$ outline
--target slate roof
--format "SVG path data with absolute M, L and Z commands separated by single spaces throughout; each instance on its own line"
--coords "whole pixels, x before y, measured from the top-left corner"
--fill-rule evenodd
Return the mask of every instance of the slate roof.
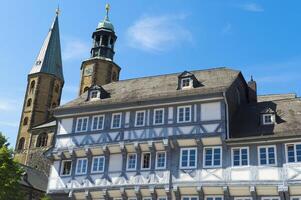
M 46 192 L 47 188 L 48 181 L 48 177 L 46 175 L 39 171 L 35 169 L 28 166 L 22 165 L 21 165 L 25 173 L 21 179 L 19 183 L 24 186 L 27 187 L 33 188 L 41 191 Z
M 296 98 L 298 96 L 294 93 L 288 93 L 286 94 L 275 94 L 263 95 L 259 95 L 257 99 L 258 99 L 258 102 L 269 101 L 278 100 L 287 99 L 291 98 L 292 99 Z
M 60 38 L 59 29 L 58 14 L 57 14 L 53 23 L 49 31 L 41 49 L 35 62 L 29 74 L 42 73 L 52 74 L 61 79 L 62 80 L 64 80 L 62 66 L 61 51 Z
M 236 138 L 258 136 L 278 136 L 301 135 L 301 98 L 290 98 L 293 96 L 287 96 L 286 100 L 282 98 L 278 100 L 266 101 L 245 105 L 244 105 L 239 109 L 230 125 L 230 132 L 231 138 Z M 276 123 L 272 125 L 262 125 L 260 119 L 262 115 L 266 112 L 271 110 L 275 112 L 276 116 Z
M 204 70 L 191 71 L 202 85 L 202 86 L 186 90 L 178 90 L 178 76 L 183 72 L 178 73 L 163 75 L 123 80 L 102 86 L 110 95 L 110 98 L 102 99 L 95 101 L 86 101 L 87 97 L 87 92 L 83 94 L 78 98 L 55 109 L 58 110 L 65 108 L 92 105 L 103 105 L 134 102 L 138 102 L 150 100 L 185 96 L 189 95 L 212 94 L 222 92 L 227 90 L 240 74 L 240 71 L 235 70 L 223 67 L 224 68 L 216 68 Z

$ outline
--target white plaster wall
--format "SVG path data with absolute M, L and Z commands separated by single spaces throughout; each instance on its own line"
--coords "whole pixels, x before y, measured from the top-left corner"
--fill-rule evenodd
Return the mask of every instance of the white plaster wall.
M 66 118 L 68 119 L 64 119 L 60 120 L 57 133 L 58 135 L 70 133 L 72 132 L 72 128 L 73 120 L 72 118 Z
M 215 102 L 213 103 L 209 103 L 201 104 L 201 121 L 216 120 L 220 120 L 221 118 L 221 103 L 219 102 Z
M 120 154 L 112 154 L 111 156 L 110 154 L 109 167 L 109 172 L 117 171 L 121 171 L 122 169 L 122 155 Z

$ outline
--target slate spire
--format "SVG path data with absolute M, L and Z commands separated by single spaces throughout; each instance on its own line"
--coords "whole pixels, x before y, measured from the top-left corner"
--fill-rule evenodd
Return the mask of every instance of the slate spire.
M 59 9 L 57 9 L 55 18 L 53 22 L 45 40 L 36 60 L 29 74 L 43 73 L 55 75 L 55 76 L 63 81 L 64 81 L 62 65 L 61 50 L 60 40 L 59 25 L 58 19 L 59 13 Z

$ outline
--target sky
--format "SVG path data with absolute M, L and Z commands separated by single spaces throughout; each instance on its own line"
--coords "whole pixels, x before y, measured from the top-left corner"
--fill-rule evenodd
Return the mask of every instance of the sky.
M 114 61 L 122 68 L 121 79 L 147 76 L 224 66 L 241 70 L 247 82 L 252 74 L 257 83 L 259 94 L 285 93 L 296 93 L 301 96 L 301 86 L 298 81 L 301 77 L 301 23 L 301 1 L 297 0 L 286 1 L 274 0 L 226 0 L 151 0 L 87 0 L 25 0 L 1 0 L 0 25 L 0 67 L 1 71 L 0 88 L 0 129 L 9 139 L 11 146 L 15 145 L 27 81 L 27 76 L 34 62 L 54 18 L 56 9 L 59 2 L 61 13 L 59 20 L 65 82 L 62 99 L 62 104 L 77 97 L 79 83 L 81 62 L 89 57 L 89 53 L 92 43 L 91 36 L 97 25 L 105 16 L 105 3 L 111 3 L 110 19 L 114 26 L 118 38 L 116 44 Z

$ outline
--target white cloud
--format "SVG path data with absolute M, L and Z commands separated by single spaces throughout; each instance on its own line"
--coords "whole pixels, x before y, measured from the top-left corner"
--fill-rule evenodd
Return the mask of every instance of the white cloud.
M 146 16 L 142 17 L 136 21 L 133 25 L 128 28 L 127 33 L 129 45 L 132 47 L 137 48 L 148 51 L 156 52 L 165 51 L 171 48 L 176 45 L 178 45 L 182 43 L 191 41 L 192 36 L 186 25 L 185 27 L 182 23 L 186 20 L 186 15 L 163 15 L 159 16 Z
M 264 9 L 261 5 L 254 3 L 247 3 L 241 6 L 242 8 L 243 9 L 250 12 L 263 12 L 264 10 Z
M 64 61 L 76 59 L 82 60 L 81 59 L 88 56 L 89 54 L 90 49 L 89 45 L 85 42 L 84 42 L 77 38 L 69 37 L 68 38 L 64 38 L 63 49 L 62 56 Z

